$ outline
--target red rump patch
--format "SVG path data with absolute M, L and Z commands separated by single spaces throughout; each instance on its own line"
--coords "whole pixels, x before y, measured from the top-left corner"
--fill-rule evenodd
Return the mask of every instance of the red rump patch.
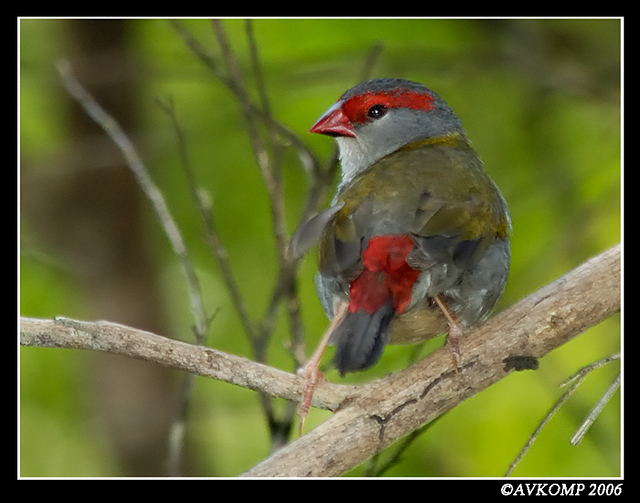
M 399 313 L 403 312 L 410 303 L 413 284 L 420 275 L 420 271 L 412 268 L 406 262 L 407 255 L 414 246 L 413 240 L 407 235 L 384 235 L 373 237 L 369 242 L 363 254 L 364 271 L 350 284 L 350 298 L 349 311 L 353 313 L 360 309 L 364 309 L 369 314 L 373 314 L 391 299 L 395 310 Z
M 370 107 L 377 104 L 386 106 L 388 108 L 407 108 L 421 110 L 429 110 L 433 108 L 433 98 L 427 94 L 420 93 L 404 89 L 402 90 L 371 92 L 353 96 L 342 105 L 342 110 L 352 123 L 363 123 L 367 121 L 367 112 Z

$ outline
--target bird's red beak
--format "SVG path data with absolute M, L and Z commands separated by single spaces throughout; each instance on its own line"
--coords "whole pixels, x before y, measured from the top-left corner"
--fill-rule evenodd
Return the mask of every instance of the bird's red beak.
M 311 133 L 317 133 L 332 136 L 342 136 L 355 137 L 354 129 L 350 121 L 341 108 L 342 103 L 338 102 L 328 109 L 316 122 L 309 131 Z

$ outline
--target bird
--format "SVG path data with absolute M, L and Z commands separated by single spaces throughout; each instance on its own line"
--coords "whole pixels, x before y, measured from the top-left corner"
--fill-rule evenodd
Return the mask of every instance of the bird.
M 362 82 L 349 89 L 317 119 L 309 131 L 335 138 L 339 151 L 341 178 L 329 207 L 309 219 L 294 232 L 288 246 L 288 254 L 299 258 L 318 245 L 318 271 L 314 278 L 318 297 L 330 321 L 315 352 L 299 372 L 306 379 L 299 411 L 301 432 L 318 381 L 323 377 L 319 370 L 319 364 L 327 345 L 336 345 L 333 362 L 340 375 L 370 368 L 378 362 L 387 344 L 416 343 L 446 333 L 456 372 L 461 364 L 459 341 L 464 331 L 484 320 L 503 293 L 509 272 L 511 221 L 506 201 L 499 189 L 486 172 L 483 164 L 470 142 L 459 117 L 439 95 L 420 83 L 398 78 L 379 78 Z

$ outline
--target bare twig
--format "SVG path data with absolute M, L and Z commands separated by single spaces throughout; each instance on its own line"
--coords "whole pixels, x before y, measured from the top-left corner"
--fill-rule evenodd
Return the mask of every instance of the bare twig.
M 213 29 L 222 52 L 224 62 L 230 74 L 229 80 L 241 106 L 249 137 L 256 160 L 262 174 L 266 187 L 270 204 L 278 257 L 284 257 L 284 252 L 286 241 L 284 198 L 281 181 L 272 165 L 270 155 L 263 142 L 258 131 L 255 110 L 246 88 L 239 63 L 233 52 L 229 43 L 221 20 L 212 20 Z M 270 112 L 263 110 L 264 114 L 270 118 Z
M 170 97 L 163 99 L 156 97 L 156 103 L 162 111 L 166 114 L 170 121 L 178 143 L 177 148 L 181 163 L 185 172 L 188 188 L 193 201 L 196 207 L 201 214 L 206 211 L 209 206 L 207 197 L 199 187 L 196 178 L 193 168 L 189 158 L 189 151 L 187 147 L 187 142 L 182 128 L 178 120 L 173 99 Z
M 265 80 L 260 61 L 257 41 L 255 35 L 253 20 L 249 19 L 245 21 L 245 31 L 250 53 L 251 64 L 256 81 L 256 85 L 265 116 L 269 117 L 270 121 L 273 122 L 274 120 L 271 114 L 271 108 Z
M 104 129 L 107 134 L 120 149 L 124 156 L 127 164 L 135 176 L 139 185 L 151 203 L 156 214 L 182 266 L 189 292 L 191 308 L 196 324 L 196 330 L 198 334 L 205 334 L 207 329 L 207 318 L 202 298 L 201 289 L 182 236 L 173 218 L 162 193 L 154 183 L 131 141 L 115 119 L 104 110 L 76 79 L 67 61 L 60 61 L 57 66 L 62 82 L 69 93 L 95 122 Z
M 540 433 L 549 422 L 555 414 L 566 402 L 569 398 L 577 389 L 587 376 L 595 369 L 619 359 L 621 355 L 617 354 L 602 359 L 582 368 L 577 372 L 561 383 L 560 386 L 570 385 L 567 391 L 558 399 L 539 423 L 507 470 L 504 476 L 510 476 L 523 458 L 530 449 Z M 610 396 L 608 397 L 602 406 L 603 408 Z
M 289 400 L 298 401 L 304 384 L 302 377 L 250 360 L 213 349 L 164 337 L 145 331 L 106 321 L 88 322 L 61 317 L 51 320 L 21 317 L 20 322 L 20 345 L 28 347 L 81 349 L 122 355 L 185 371 L 198 376 L 207 377 Z M 345 397 L 354 392 L 358 387 L 325 383 L 313 405 L 334 411 Z
M 176 20 L 170 20 L 171 25 L 177 32 L 187 46 L 193 53 L 214 75 L 219 81 L 239 99 L 244 99 L 244 105 L 251 108 L 251 112 L 264 121 L 266 126 L 273 129 L 295 148 L 305 171 L 312 179 L 312 183 L 321 169 L 321 164 L 317 158 L 309 149 L 296 133 L 292 131 L 289 127 L 273 119 L 269 113 L 246 98 L 246 93 L 237 87 L 232 80 L 222 73 L 214 57 L 208 53 L 206 49 L 199 43 L 180 21 Z
M 180 156 L 187 175 L 187 182 L 194 203 L 202 219 L 205 230 L 207 243 L 217 262 L 221 275 L 244 330 L 250 340 L 256 339 L 257 331 L 249 314 L 240 289 L 236 281 L 228 259 L 228 255 L 218 233 L 213 216 L 213 210 L 211 199 L 206 192 L 198 186 L 193 170 L 189 161 L 185 138 L 177 118 L 172 100 L 162 100 L 158 99 L 157 103 L 170 119 L 178 140 Z
M 198 40 L 193 37 L 192 35 L 180 21 L 175 19 L 170 19 L 169 22 L 176 31 L 188 48 L 193 52 L 196 57 L 202 61 L 209 70 L 213 72 L 216 78 L 220 81 L 228 88 L 232 89 L 232 83 L 221 71 L 215 59 Z
M 619 372 L 615 377 L 611 384 L 607 388 L 601 397 L 585 418 L 570 440 L 571 445 L 575 446 L 579 445 L 582 440 L 591 426 L 595 421 L 613 395 L 619 387 L 621 382 L 621 373 Z

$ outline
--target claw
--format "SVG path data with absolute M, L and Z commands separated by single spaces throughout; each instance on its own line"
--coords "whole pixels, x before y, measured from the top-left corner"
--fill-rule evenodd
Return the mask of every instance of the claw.
M 461 369 L 461 356 L 459 346 L 459 342 L 462 334 L 462 330 L 459 324 L 456 323 L 449 326 L 449 333 L 447 339 L 450 349 L 452 357 L 452 361 L 457 375 Z
M 322 337 L 317 347 L 309 361 L 297 372 L 305 378 L 305 383 L 298 411 L 299 423 L 299 435 L 301 435 L 304 424 L 308 415 L 315 389 L 319 381 L 324 380 L 324 376 L 319 369 L 319 363 L 328 344 L 330 337 L 335 329 L 342 320 L 347 310 L 348 302 L 342 302 L 337 308 L 334 316 Z
M 298 371 L 298 374 L 305 377 L 305 384 L 300 404 L 298 409 L 299 425 L 298 432 L 299 436 L 302 435 L 302 431 L 309 412 L 314 392 L 318 382 L 325 380 L 324 376 L 316 364 L 315 366 L 311 360 Z
M 454 318 L 439 295 L 434 298 L 438 306 L 442 311 L 447 319 L 449 326 L 449 331 L 447 339 L 452 356 L 452 360 L 454 368 L 457 374 L 461 371 L 461 357 L 459 345 L 463 330 L 459 323 Z

